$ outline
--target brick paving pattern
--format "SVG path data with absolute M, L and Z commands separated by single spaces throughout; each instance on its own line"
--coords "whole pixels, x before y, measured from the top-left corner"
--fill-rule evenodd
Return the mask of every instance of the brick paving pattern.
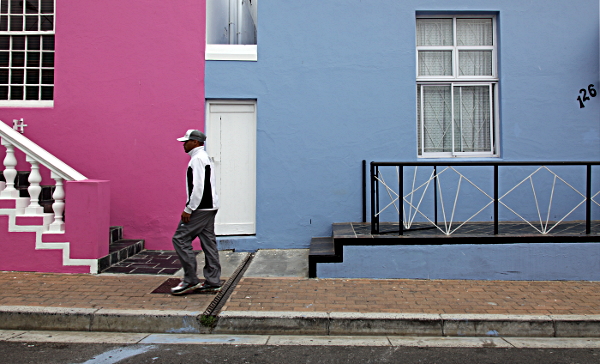
M 173 296 L 169 294 L 150 294 L 168 278 L 164 276 L 121 275 L 52 274 L 11 272 L 0 272 L 0 305 L 7 306 L 32 306 L 55 307 L 127 309 L 172 310 L 185 310 L 204 311 L 215 296 L 197 294 L 181 296 Z
M 480 281 L 454 280 L 420 280 L 322 279 L 277 278 L 243 278 L 227 302 L 223 310 L 236 311 L 297 311 L 406 313 L 515 314 L 541 315 L 554 314 L 600 314 L 600 282 L 574 281 Z

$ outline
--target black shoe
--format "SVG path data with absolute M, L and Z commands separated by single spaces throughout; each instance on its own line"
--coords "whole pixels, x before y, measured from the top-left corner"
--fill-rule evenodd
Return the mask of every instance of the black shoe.
M 175 287 L 171 289 L 171 294 L 174 295 L 181 295 L 192 292 L 198 288 L 203 284 L 200 283 L 190 284 L 183 281 L 181 281 L 178 286 Z

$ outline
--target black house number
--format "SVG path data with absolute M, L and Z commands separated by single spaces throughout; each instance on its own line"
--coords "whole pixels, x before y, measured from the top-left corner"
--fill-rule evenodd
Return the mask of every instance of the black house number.
M 579 102 L 580 108 L 584 108 L 585 107 L 584 102 L 590 100 L 590 96 L 587 96 L 588 92 L 591 97 L 595 97 L 597 95 L 597 91 L 595 89 L 593 84 L 590 84 L 587 89 L 587 90 L 583 88 L 578 91 L 581 95 L 576 98 Z

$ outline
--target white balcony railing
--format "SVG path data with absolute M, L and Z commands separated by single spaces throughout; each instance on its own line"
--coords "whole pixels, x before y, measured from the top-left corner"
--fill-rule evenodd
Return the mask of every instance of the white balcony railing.
M 39 203 L 39 197 L 41 190 L 40 184 L 42 179 L 39 169 L 40 164 L 51 170 L 51 177 L 55 182 L 55 189 L 52 196 L 54 200 L 52 207 L 54 214 L 53 220 L 48 227 L 49 232 L 64 232 L 63 214 L 65 205 L 65 191 L 63 187 L 63 181 L 81 181 L 87 178 L 41 147 L 8 125 L 0 121 L 0 133 L 1 143 L 6 149 L 6 155 L 3 162 L 5 168 L 3 172 L 6 181 L 4 186 L 0 186 L 0 199 L 19 199 L 19 192 L 15 187 L 15 178 L 17 174 L 17 160 L 14 153 L 15 148 L 25 153 L 27 162 L 31 165 L 28 181 L 30 185 L 27 190 L 30 196 L 29 204 L 20 214 L 25 215 L 39 215 L 43 213 L 43 208 Z

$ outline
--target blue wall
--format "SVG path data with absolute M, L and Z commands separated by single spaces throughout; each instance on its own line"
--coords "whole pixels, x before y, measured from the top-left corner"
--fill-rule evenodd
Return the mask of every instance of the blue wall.
M 307 248 L 312 236 L 330 236 L 332 222 L 361 221 L 361 160 L 417 161 L 416 131 L 415 18 L 417 11 L 486 11 L 498 14 L 501 160 L 515 161 L 560 160 L 600 160 L 600 97 L 593 98 L 580 110 L 577 98 L 579 89 L 595 84 L 600 89 L 598 62 L 599 9 L 597 0 L 584 0 L 576 3 L 566 0 L 548 1 L 416 0 L 390 1 L 332 0 L 307 0 L 303 1 L 262 1 L 258 9 L 258 62 L 206 61 L 206 99 L 256 99 L 258 105 L 257 164 L 257 239 L 242 239 L 244 249 L 275 248 Z

